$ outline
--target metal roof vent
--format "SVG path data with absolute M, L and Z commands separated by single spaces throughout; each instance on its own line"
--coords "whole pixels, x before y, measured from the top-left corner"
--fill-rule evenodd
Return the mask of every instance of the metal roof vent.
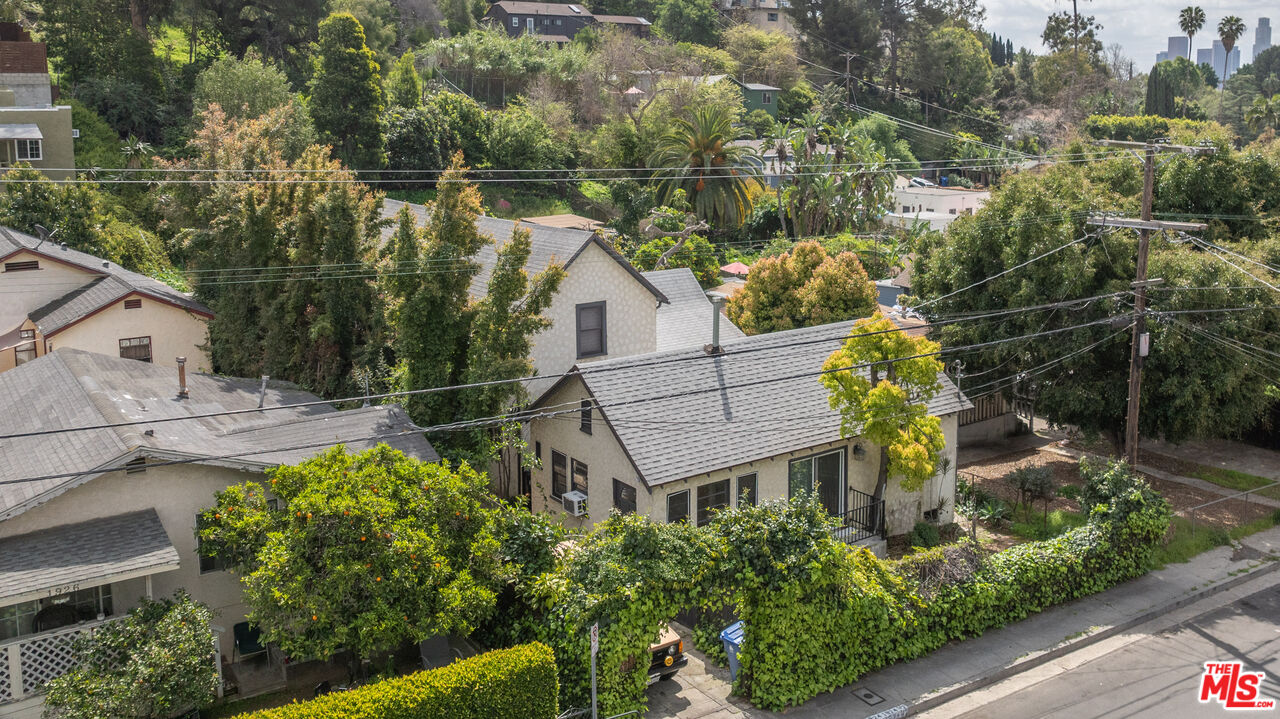
M 568 6 L 570 10 L 576 14 L 581 14 L 582 12 L 581 8 L 576 5 L 570 4 Z

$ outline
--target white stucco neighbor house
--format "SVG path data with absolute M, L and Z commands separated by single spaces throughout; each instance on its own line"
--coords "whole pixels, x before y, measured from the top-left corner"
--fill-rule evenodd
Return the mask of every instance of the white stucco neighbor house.
M 496 249 L 509 240 L 517 224 L 530 232 L 531 253 L 524 270 L 531 276 L 558 262 L 566 274 L 546 314 L 552 325 L 534 337 L 531 356 L 537 374 L 548 377 L 527 384 L 530 397 L 534 399 L 551 386 L 555 378 L 579 364 L 684 347 L 700 347 L 711 341 L 711 305 L 690 269 L 680 269 L 640 272 L 597 233 L 573 228 L 541 225 L 484 216 L 477 218 L 478 229 L 495 240 L 472 258 L 480 268 L 469 289 L 472 300 L 483 298 L 496 261 Z M 394 219 L 402 207 L 409 207 L 421 226 L 429 220 L 429 207 L 384 199 L 383 218 Z M 726 338 L 744 336 L 725 319 L 720 328 Z M 384 229 L 384 242 L 394 234 L 394 225 Z
M 923 223 L 933 230 L 943 230 L 958 217 L 973 214 L 990 199 L 991 191 L 931 185 L 923 186 L 914 184 L 906 178 L 899 176 L 895 178 L 894 201 L 885 219 L 890 224 L 903 227 L 910 227 L 918 223 Z
M 817 375 L 827 357 L 849 333 L 853 322 L 843 322 L 727 341 L 718 349 L 682 349 L 577 366 L 532 406 L 561 413 L 530 420 L 530 446 L 542 462 L 533 477 L 533 510 L 553 513 L 570 528 L 585 528 L 604 519 L 613 508 L 663 521 L 707 522 L 715 510 L 745 501 L 790 497 L 801 491 L 814 492 L 840 524 L 841 538 L 883 549 L 883 537 L 908 532 L 919 520 L 951 521 L 954 504 L 957 414 L 973 404 L 941 373 L 942 390 L 928 402 L 929 413 L 940 417 L 946 441 L 942 470 L 918 492 L 906 493 L 892 477 L 883 496 L 875 496 L 880 449 L 862 438 L 841 438 L 839 414 L 830 408 L 827 391 Z
M 380 441 L 426 462 L 440 457 L 397 405 L 382 405 L 341 412 L 289 384 L 190 373 L 112 356 L 61 348 L 0 375 L 0 549 L 0 718 L 35 719 L 42 709 L 41 685 L 71 668 L 70 642 L 77 636 L 122 616 L 145 596 L 163 597 L 181 587 L 216 611 L 219 663 L 225 686 L 247 690 L 280 681 L 282 671 L 279 653 L 258 643 L 256 629 L 248 624 L 239 581 L 215 559 L 198 555 L 195 531 L 198 512 L 214 504 L 214 493 L 230 485 L 258 478 L 267 467 L 302 461 L 340 443 L 355 451 L 372 447 Z M 194 417 L 246 409 L 239 414 Z M 279 407 L 313 401 L 312 407 Z
M 0 373 L 64 347 L 173 366 L 177 357 L 185 357 L 188 367 L 199 372 L 210 370 L 207 323 L 213 316 L 209 308 L 162 282 L 52 241 L 44 241 L 6 227 L 0 227 L 0 292 L 6 301 L 0 304 Z

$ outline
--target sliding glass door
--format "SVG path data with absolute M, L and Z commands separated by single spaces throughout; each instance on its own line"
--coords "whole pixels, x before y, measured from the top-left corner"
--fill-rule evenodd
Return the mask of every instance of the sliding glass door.
M 802 492 L 813 492 L 828 512 L 834 516 L 841 515 L 844 509 L 845 481 L 845 455 L 843 449 L 833 451 L 790 461 L 789 467 L 789 495 L 793 497 Z

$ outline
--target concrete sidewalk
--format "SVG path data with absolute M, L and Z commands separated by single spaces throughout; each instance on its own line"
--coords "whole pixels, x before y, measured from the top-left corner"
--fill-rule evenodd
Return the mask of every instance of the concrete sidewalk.
M 962 642 L 953 642 L 924 657 L 881 669 L 853 684 L 781 713 L 788 717 L 863 719 L 903 704 L 913 712 L 922 711 L 1131 628 L 1167 612 L 1280 567 L 1280 526 L 1244 539 L 1239 548 L 1221 547 L 1197 556 L 1187 563 L 1171 565 L 1096 595 L 1050 609 L 1022 621 Z M 728 671 L 704 663 L 700 652 L 693 651 L 689 666 L 671 682 L 661 682 L 651 688 L 649 717 L 677 717 L 681 719 L 726 719 L 730 717 L 761 717 L 778 715 L 754 708 L 738 697 L 729 697 Z M 872 705 L 854 693 L 867 690 L 880 698 Z

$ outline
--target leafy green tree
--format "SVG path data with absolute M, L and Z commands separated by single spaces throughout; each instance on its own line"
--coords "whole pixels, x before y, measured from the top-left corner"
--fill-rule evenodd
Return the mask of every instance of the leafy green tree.
M 309 44 L 316 40 L 318 25 L 329 11 L 329 0 L 201 0 L 199 7 L 207 13 L 212 34 L 227 45 L 232 54 L 242 57 L 251 47 L 263 56 L 281 65 L 296 83 L 306 78 L 310 56 Z
M 778 98 L 778 107 L 779 121 L 784 122 L 797 119 L 813 110 L 818 98 L 817 94 L 807 82 L 802 80 L 796 83 L 792 88 L 781 93 Z
M 904 331 L 894 331 L 894 322 L 877 314 L 873 317 L 856 322 L 842 348 L 832 353 L 823 365 L 822 383 L 828 389 L 832 407 L 841 411 L 841 437 L 863 437 L 879 446 L 881 456 L 875 496 L 884 497 L 888 477 L 899 477 L 902 489 L 917 492 L 935 474 L 945 442 L 939 417 L 928 414 L 927 402 L 942 389 L 938 377 L 943 365 L 935 356 L 919 356 L 939 352 L 940 345 L 922 337 L 911 337 Z
M 563 169 L 571 157 L 569 149 L 555 139 L 552 128 L 522 103 L 513 103 L 504 110 L 490 115 L 487 142 L 486 160 L 490 167 L 503 170 L 542 169 Z
M 655 26 L 660 35 L 671 42 L 686 42 L 709 46 L 715 46 L 719 37 L 719 10 L 712 3 L 705 0 L 661 0 L 657 10 Z
M 282 71 L 272 64 L 264 61 L 251 51 L 243 59 L 229 56 L 218 59 L 197 76 L 192 95 L 193 110 L 198 113 L 215 103 L 232 119 L 255 118 L 290 101 L 292 95 L 288 79 Z
M 476 187 L 464 181 L 465 168 L 456 155 L 450 169 L 442 175 L 430 222 L 421 241 L 419 266 L 426 270 L 448 265 L 450 272 L 423 272 L 404 284 L 400 324 L 395 329 L 395 348 L 398 360 L 405 363 L 404 389 L 447 386 L 461 383 L 466 372 L 466 361 L 472 311 L 469 305 L 469 287 L 480 266 L 470 259 L 493 240 L 479 232 L 475 222 L 481 210 L 481 197 Z M 454 421 L 457 416 L 458 401 L 452 392 L 410 396 L 405 406 L 415 421 L 425 425 L 441 424 Z
M 416 68 L 416 59 L 412 50 L 407 50 L 396 62 L 387 80 L 387 96 L 391 107 L 416 108 L 422 103 L 422 82 Z
M 747 334 L 760 334 L 870 316 L 876 310 L 876 290 L 856 256 L 846 252 L 831 257 L 815 240 L 797 243 L 791 252 L 759 260 L 753 264 L 745 285 L 730 298 L 726 310 L 728 317 Z
M 1256 132 L 1269 128 L 1275 129 L 1280 127 L 1280 93 L 1268 98 L 1259 94 L 1245 114 L 1245 118 L 1250 128 Z
M 330 0 L 329 9 L 331 13 L 339 12 L 350 13 L 358 20 L 365 32 L 366 44 L 374 53 L 377 60 L 381 66 L 386 67 L 394 60 L 394 56 L 389 53 L 396 44 L 399 24 L 398 12 L 389 0 Z
M 942 27 L 930 33 L 925 41 L 928 51 L 915 56 L 911 65 L 911 79 L 909 84 L 921 98 L 948 107 L 964 107 L 991 93 L 993 68 L 988 52 L 974 32 L 958 27 Z
M 446 168 L 452 153 L 458 151 L 456 138 L 446 125 L 446 121 L 435 105 L 420 105 L 415 107 L 392 106 L 385 115 L 384 124 L 386 131 L 387 167 L 392 170 L 442 170 Z M 389 173 L 391 179 L 418 179 L 413 173 L 408 173 L 402 178 L 400 173 Z
M 83 719 L 117 719 L 122 716 L 143 719 L 167 719 L 194 706 L 198 708 L 212 703 L 220 679 L 211 653 L 215 637 L 210 627 L 212 612 L 180 590 L 172 597 L 156 601 L 145 599 L 122 620 L 103 625 L 90 634 L 82 634 L 72 646 L 77 660 L 75 667 L 47 684 L 45 695 L 45 715 Z
M 384 97 L 378 65 L 371 50 L 366 46 L 363 29 L 355 17 L 347 13 L 335 13 L 320 23 L 320 36 L 313 75 L 309 85 L 311 93 L 308 106 L 321 140 L 333 148 L 334 154 L 348 167 L 360 170 L 378 169 L 385 163 L 381 121 L 384 104 Z
M 800 236 L 821 236 L 864 227 L 881 216 L 891 201 L 894 174 L 883 153 L 872 139 L 848 121 L 819 127 L 813 125 L 791 129 L 783 139 L 789 147 L 789 164 L 785 167 L 783 201 L 793 230 Z M 817 141 L 820 134 L 825 135 L 828 146 L 825 152 L 818 152 Z M 804 119 L 812 123 L 817 118 L 810 116 Z
M 75 98 L 67 98 L 66 103 L 72 107 L 72 122 L 74 127 L 80 131 L 80 136 L 74 140 L 76 164 L 77 168 L 117 168 L 122 166 L 124 160 L 120 155 L 120 138 L 113 128 L 93 110 Z
M 201 550 L 230 561 L 240 572 L 250 619 L 261 628 L 264 638 L 290 655 L 328 658 L 345 649 L 365 658 L 440 634 L 468 633 L 493 609 L 500 570 L 492 509 L 485 476 L 464 465 L 454 469 L 447 463 L 422 463 L 384 445 L 352 455 L 340 446 L 299 464 L 269 470 L 270 484 L 247 482 L 218 491 L 215 505 L 199 515 Z M 281 501 L 280 510 L 268 507 L 268 493 Z
M 1179 12 L 1178 22 L 1180 30 L 1188 36 L 1188 59 L 1194 57 L 1193 36 L 1205 26 L 1206 17 L 1203 8 L 1196 6 L 1188 6 Z
M 731 144 L 742 137 L 742 130 L 733 126 L 731 116 L 725 108 L 717 106 L 703 106 L 694 110 L 691 118 L 676 118 L 648 159 L 649 166 L 654 168 L 658 183 L 658 195 L 661 201 L 669 201 L 677 190 L 683 190 L 697 217 L 722 226 L 738 226 L 749 213 L 752 203 L 749 187 L 763 188 L 760 173 L 762 164 L 758 154 L 748 146 Z
M 696 234 L 689 237 L 680 248 L 668 258 L 664 268 L 689 268 L 703 287 L 712 287 L 720 283 L 720 263 L 714 246 L 705 238 Z M 674 247 L 677 239 L 669 237 L 661 237 L 649 241 L 639 246 L 629 259 L 639 269 L 646 271 L 657 269 L 656 265 L 659 258 Z
M 844 68 L 844 52 L 851 52 L 859 59 L 855 68 L 860 74 L 873 71 L 880 56 L 880 41 L 879 13 L 874 3 L 867 0 L 794 0 L 786 8 L 801 38 L 805 54 L 819 64 L 832 68 Z
M 1280 303 L 1280 298 L 1211 255 L 1153 238 L 1149 274 L 1166 280 L 1150 299 L 1155 310 L 1209 310 L 1149 323 L 1152 350 L 1145 364 L 1142 394 L 1141 433 L 1178 442 L 1190 437 L 1231 435 L 1255 424 L 1271 402 L 1262 392 L 1238 391 L 1242 386 L 1259 386 L 1260 379 L 1249 358 L 1189 329 L 1190 324 L 1222 336 L 1224 342 L 1239 341 L 1280 352 L 1273 337 L 1280 314 L 1264 308 Z M 1039 372 L 1015 385 L 1018 392 L 1035 393 L 1037 413 L 1118 442 L 1124 430 L 1130 351 L 1126 323 L 1132 311 L 1121 299 L 1101 298 L 1061 311 L 1015 313 L 997 326 L 963 322 L 942 329 L 938 339 L 950 347 L 1059 330 L 1036 340 L 1003 343 L 965 357 L 966 373 L 987 371 L 1014 384 L 1020 372 Z M 953 292 L 1085 236 L 1084 216 L 1099 207 L 1136 212 L 1141 190 L 1140 167 L 1127 160 L 1098 160 L 1087 167 L 1059 165 L 1038 176 L 1018 175 L 1007 178 L 977 215 L 956 221 L 945 236 L 926 237 L 914 270 L 914 292 L 925 299 Z M 1099 234 L 1042 260 L 930 305 L 930 314 L 981 313 L 1130 291 L 1137 238 L 1128 230 Z M 1269 206 L 1275 169 L 1259 157 L 1237 156 L 1225 150 L 1215 157 L 1175 159 L 1159 170 L 1156 212 L 1222 215 L 1251 213 L 1258 203 Z M 1229 238 L 1262 231 L 1253 221 L 1241 220 L 1205 234 L 1261 261 L 1279 261 L 1274 240 L 1255 243 Z M 1219 314 L 1212 309 L 1256 306 L 1257 311 Z M 1097 326 L 1069 329 L 1091 321 L 1108 321 Z M 1014 217 L 1039 217 L 1034 223 L 1015 221 Z
M 1184 58 L 1178 57 L 1171 60 L 1158 63 L 1154 66 L 1148 76 L 1145 106 L 1146 114 L 1172 118 L 1182 117 L 1186 106 L 1185 101 L 1194 101 L 1204 88 L 1204 80 L 1197 66 Z M 1177 103 L 1178 98 L 1182 98 L 1185 103 Z
M 449 143 L 448 157 L 461 150 L 465 164 L 473 166 L 481 164 L 484 160 L 487 149 L 490 121 L 483 108 L 474 100 L 467 95 L 445 91 L 434 93 L 423 103 L 438 110 L 442 118 Z
M 531 278 L 524 269 L 531 252 L 530 231 L 517 227 L 508 241 L 498 248 L 496 262 L 488 282 L 486 296 L 475 304 L 472 320 L 465 379 L 470 384 L 529 376 L 535 373 L 530 354 L 533 336 L 552 324 L 543 315 L 564 277 L 563 267 L 556 263 Z M 504 413 L 529 400 L 523 384 L 513 383 L 474 388 L 462 391 L 461 407 L 464 417 L 489 417 Z M 481 438 L 488 438 L 491 432 L 481 431 Z
M 1103 43 L 1096 35 L 1103 29 L 1094 16 L 1081 17 L 1064 11 L 1051 14 L 1048 18 L 1041 36 L 1044 43 L 1052 54 L 1072 50 L 1075 55 L 1084 50 L 1085 58 L 1099 58 L 1103 50 Z

